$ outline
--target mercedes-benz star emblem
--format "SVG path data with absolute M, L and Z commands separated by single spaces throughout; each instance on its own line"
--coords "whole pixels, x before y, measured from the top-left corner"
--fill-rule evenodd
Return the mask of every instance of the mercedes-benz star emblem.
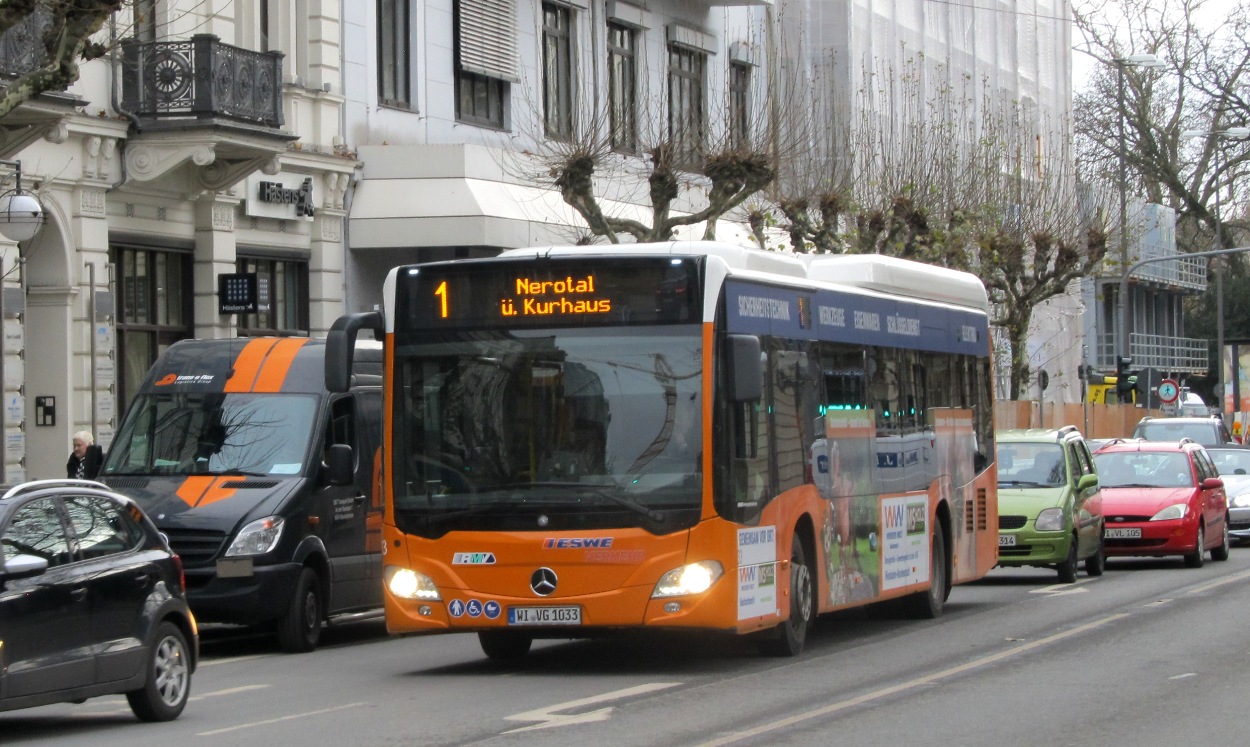
M 557 586 L 558 580 L 556 573 L 552 569 L 543 567 L 536 570 L 532 575 L 530 581 L 532 590 L 539 596 L 547 596 L 554 592 Z

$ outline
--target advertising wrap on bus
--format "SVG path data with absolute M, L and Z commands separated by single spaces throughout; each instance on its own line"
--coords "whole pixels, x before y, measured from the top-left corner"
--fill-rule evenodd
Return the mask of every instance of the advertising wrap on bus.
M 694 629 L 753 636 L 768 654 L 797 655 L 816 613 L 893 598 L 920 616 L 940 615 L 952 584 L 981 577 L 997 560 L 987 302 L 983 286 L 971 275 L 880 257 L 803 259 L 709 242 L 676 242 L 605 249 L 590 247 L 515 250 L 497 258 L 399 266 L 387 278 L 382 311 L 340 318 L 327 341 L 326 386 L 334 392 L 360 329 L 383 335 L 387 362 L 384 577 L 387 625 L 393 633 L 476 631 L 489 657 L 523 656 L 536 637 L 574 637 L 619 628 Z

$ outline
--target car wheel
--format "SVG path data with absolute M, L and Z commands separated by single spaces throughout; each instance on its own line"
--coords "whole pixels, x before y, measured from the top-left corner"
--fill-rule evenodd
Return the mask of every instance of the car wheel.
M 1219 546 L 1211 550 L 1211 558 L 1215 561 L 1224 561 L 1228 560 L 1230 552 L 1230 540 L 1227 514 L 1223 520 L 1222 541 Z
M 773 656 L 797 656 L 804 648 L 807 633 L 813 621 L 815 597 L 813 574 L 806 558 L 807 554 L 803 539 L 796 534 L 793 540 L 790 567 L 790 611 L 789 618 L 767 633 L 760 643 L 761 652 Z
M 919 619 L 935 619 L 941 616 L 950 590 L 950 582 L 947 572 L 948 566 L 947 562 L 946 541 L 944 530 L 938 525 L 931 536 L 931 553 L 930 566 L 931 584 L 928 590 L 910 595 L 899 600 L 905 613 L 911 617 Z
M 1106 567 L 1106 554 L 1104 541 L 1102 537 L 1103 530 L 1100 527 L 1099 532 L 1098 546 L 1094 555 L 1085 559 L 1085 569 L 1088 576 L 1093 577 L 1097 577 L 1103 575 Z
M 1057 566 L 1058 575 L 1060 583 L 1072 583 L 1076 581 L 1079 564 L 1078 559 L 1077 537 L 1074 535 L 1070 538 L 1069 549 L 1066 560 Z
M 277 630 L 279 645 L 282 650 L 289 653 L 307 652 L 315 649 L 319 641 L 324 606 L 320 582 L 317 573 L 310 568 L 302 568 L 297 582 L 296 589 L 286 613 L 278 621 Z
M 1199 523 L 1197 531 L 1196 546 L 1194 551 L 1184 556 L 1186 566 L 1192 568 L 1199 568 L 1203 566 L 1205 553 L 1205 535 L 1203 525 Z
M 496 660 L 513 660 L 525 656 L 529 651 L 532 645 L 533 637 L 526 634 L 507 631 L 480 631 L 478 635 L 480 644 L 483 651 L 489 658 Z
M 189 697 L 191 672 L 187 641 L 182 632 L 175 624 L 165 621 L 158 626 L 155 642 L 149 651 L 146 666 L 146 679 L 143 688 L 126 693 L 127 700 L 133 712 L 141 721 L 160 722 L 173 720 L 181 714 Z

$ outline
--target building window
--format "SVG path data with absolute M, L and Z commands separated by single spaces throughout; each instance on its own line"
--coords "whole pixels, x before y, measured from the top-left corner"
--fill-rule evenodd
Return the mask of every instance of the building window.
M 704 106 L 706 53 L 678 45 L 669 45 L 669 138 L 679 162 L 686 165 L 694 165 L 701 162 L 704 146 L 705 124 Z
M 136 39 L 141 42 L 153 42 L 157 39 L 156 0 L 135 0 L 134 7 L 134 34 Z
M 508 98 L 510 94 L 510 80 L 515 79 L 515 52 L 516 14 L 513 0 L 456 0 L 453 7 L 456 67 L 455 72 L 456 120 L 464 123 L 501 129 L 508 127 Z
M 573 87 L 571 35 L 571 12 L 567 7 L 546 3 L 542 5 L 543 16 L 543 106 L 545 134 L 549 137 L 565 140 L 571 139 L 573 132 Z
M 379 100 L 382 105 L 409 108 L 411 99 L 410 64 L 411 60 L 410 37 L 410 9 L 409 0 L 378 0 L 378 52 Z
M 242 273 L 257 273 L 261 309 L 255 314 L 239 314 L 237 320 L 238 336 L 243 337 L 271 335 L 284 336 L 309 336 L 309 321 L 308 266 L 306 262 L 240 257 L 237 262 L 237 270 Z
M 176 341 L 193 337 L 191 259 L 189 254 L 159 250 L 114 246 L 111 259 L 118 288 L 118 308 L 116 329 L 119 360 L 117 403 L 119 412 L 124 411 L 149 369 L 161 353 Z
M 743 149 L 749 147 L 750 131 L 750 109 L 749 104 L 750 66 L 744 63 L 730 63 L 728 74 L 729 102 L 729 130 L 732 148 Z
M 609 100 L 609 120 L 611 143 L 613 149 L 626 152 L 635 152 L 637 145 L 637 61 L 636 56 L 637 34 L 636 29 L 609 22 L 607 31 Z

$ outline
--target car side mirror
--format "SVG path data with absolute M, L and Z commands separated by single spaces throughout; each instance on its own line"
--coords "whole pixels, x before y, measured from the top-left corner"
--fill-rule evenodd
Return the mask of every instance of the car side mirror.
M 1079 479 L 1077 485 L 1077 491 L 1083 491 L 1098 487 L 1100 483 L 1098 476 L 1093 474 L 1084 474 Z
M 26 578 L 41 575 L 48 569 L 49 564 L 47 559 L 32 555 L 22 554 L 13 557 L 4 562 L 0 575 L 7 579 L 15 579 Z
M 1209 477 L 1202 480 L 1201 488 L 1205 490 L 1224 488 L 1224 483 L 1222 479 L 1218 477 Z
M 330 485 L 341 486 L 352 484 L 354 480 L 353 450 L 351 446 L 346 444 L 333 444 L 328 448 L 326 456 L 327 479 Z

